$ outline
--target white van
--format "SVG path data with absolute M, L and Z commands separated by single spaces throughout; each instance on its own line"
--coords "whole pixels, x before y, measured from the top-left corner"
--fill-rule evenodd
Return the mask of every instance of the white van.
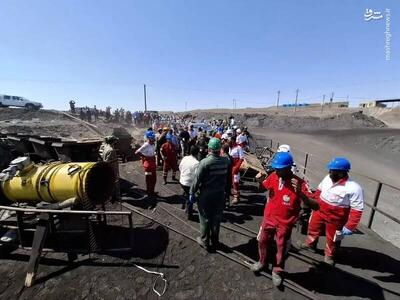
M 5 95 L 0 94 L 0 107 L 6 107 L 10 106 L 19 107 L 24 107 L 28 109 L 35 110 L 37 110 L 43 107 L 41 103 L 28 100 L 28 99 L 19 96 L 15 96 Z

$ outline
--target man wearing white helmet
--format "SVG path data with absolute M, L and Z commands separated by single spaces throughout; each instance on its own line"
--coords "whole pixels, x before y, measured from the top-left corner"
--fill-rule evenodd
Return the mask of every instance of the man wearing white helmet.
M 236 131 L 237 136 L 236 139 L 236 141 L 237 145 L 239 140 L 243 142 L 241 142 L 244 146 L 244 150 L 249 151 L 246 149 L 248 145 L 248 140 L 247 135 L 243 132 L 242 131 L 239 127 Z
M 221 140 L 230 141 L 232 136 L 232 131 L 231 129 L 227 129 L 226 132 L 223 133 L 221 137 Z
M 232 179 L 233 197 L 232 204 L 236 204 L 239 202 L 240 194 L 239 190 L 240 174 L 240 167 L 244 159 L 244 152 L 243 148 L 245 144 L 245 140 L 243 136 L 239 136 L 237 140 L 236 139 L 236 144 L 231 150 L 229 154 L 230 154 L 233 160 L 232 171 Z

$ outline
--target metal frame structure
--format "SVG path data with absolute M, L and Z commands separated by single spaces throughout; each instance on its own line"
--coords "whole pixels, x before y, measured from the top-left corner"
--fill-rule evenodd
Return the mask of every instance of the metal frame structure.
M 121 252 L 131 251 L 133 246 L 132 236 L 130 235 L 129 248 L 104 248 L 101 242 L 99 245 L 93 231 L 93 223 L 95 222 L 103 226 L 107 226 L 107 216 L 114 215 L 127 216 L 129 223 L 129 230 L 132 231 L 133 227 L 132 212 L 126 211 L 96 211 L 74 210 L 64 210 L 24 208 L 13 206 L 0 206 L 0 210 L 14 211 L 16 214 L 16 220 L 0 220 L 0 227 L 8 229 L 18 230 L 19 244 L 22 249 L 30 250 L 31 253 L 28 265 L 25 286 L 29 287 L 33 285 L 39 264 L 40 257 L 43 250 L 55 252 L 64 252 L 68 254 L 68 261 L 72 262 L 77 259 L 77 254 Z M 60 235 L 67 234 L 83 234 L 87 236 L 87 242 L 82 248 L 76 249 L 69 248 L 67 245 L 60 245 L 59 241 Z M 59 230 L 57 227 L 65 216 L 71 216 L 71 214 L 84 220 L 84 229 L 63 229 Z M 51 235 L 54 248 L 43 248 Z M 31 239 L 33 232 L 33 240 Z M 101 236 L 100 240 L 104 239 Z

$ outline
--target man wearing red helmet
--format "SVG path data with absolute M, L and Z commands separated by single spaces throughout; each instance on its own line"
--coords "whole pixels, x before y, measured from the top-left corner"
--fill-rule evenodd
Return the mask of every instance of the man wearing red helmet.
M 315 248 L 319 237 L 322 233 L 325 226 L 326 239 L 325 254 L 324 261 L 330 265 L 334 265 L 334 257 L 337 246 L 335 242 L 340 240 L 343 236 L 352 234 L 361 219 L 363 209 L 364 199 L 363 191 L 360 185 L 349 178 L 348 173 L 351 167 L 350 163 L 346 158 L 336 157 L 330 161 L 327 166 L 329 173 L 322 181 L 319 185 L 314 197 L 319 200 L 320 210 L 312 213 L 309 223 L 307 238 L 305 242 L 299 245 L 301 249 L 311 249 Z
M 267 263 L 267 253 L 270 249 L 269 248 L 275 237 L 277 249 L 275 265 L 273 267 L 272 276 L 274 285 L 278 286 L 282 283 L 282 279 L 281 275 L 283 271 L 285 259 L 285 250 L 287 242 L 291 235 L 292 229 L 299 216 L 302 201 L 313 209 L 318 209 L 318 204 L 312 199 L 313 195 L 310 191 L 306 182 L 292 173 L 293 158 L 289 152 L 278 152 L 274 157 L 271 165 L 274 170 L 262 184 L 268 190 L 269 198 L 264 210 L 264 215 L 258 237 L 259 261 L 253 265 L 251 269 L 256 273 L 265 267 Z

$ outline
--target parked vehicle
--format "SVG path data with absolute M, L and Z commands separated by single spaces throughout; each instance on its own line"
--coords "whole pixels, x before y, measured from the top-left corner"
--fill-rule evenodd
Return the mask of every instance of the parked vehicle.
M 38 110 L 44 106 L 40 102 L 31 101 L 23 97 L 18 96 L 4 95 L 0 94 L 0 107 L 7 107 L 11 106 L 16 107 L 24 107 L 28 109 L 34 110 Z
M 201 127 L 204 131 L 208 132 L 212 130 L 212 127 L 209 125 L 205 123 L 191 123 L 191 126 L 192 124 L 195 131 L 196 131 Z

